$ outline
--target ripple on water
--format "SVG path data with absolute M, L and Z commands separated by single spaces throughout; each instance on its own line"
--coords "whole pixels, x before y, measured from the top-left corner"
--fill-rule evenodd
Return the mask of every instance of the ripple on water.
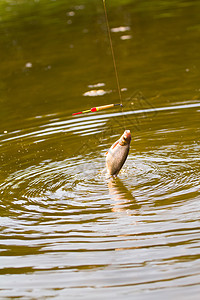
M 197 265 L 199 261 L 199 212 L 197 208 L 199 201 L 199 147 L 197 143 L 184 145 L 172 144 L 156 145 L 156 151 L 152 151 L 152 147 L 143 147 L 141 152 L 135 149 L 134 140 L 127 162 L 118 179 L 108 180 L 101 172 L 105 165 L 104 150 L 112 143 L 104 137 L 103 142 L 105 147 L 97 146 L 94 152 L 88 147 L 86 153 L 76 152 L 70 158 L 63 155 L 61 159 L 42 159 L 28 166 L 24 165 L 9 172 L 0 185 L 0 204 L 2 211 L 1 218 L 2 250 L 1 274 L 9 275 L 9 281 L 4 277 L 2 283 L 7 296 L 17 296 L 38 297 L 38 295 L 55 296 L 55 290 L 59 288 L 61 297 L 76 295 L 84 289 L 94 290 L 102 297 L 114 291 L 120 291 L 120 297 L 125 295 L 129 298 L 145 290 L 153 292 L 161 297 L 162 292 L 172 290 L 179 295 L 180 289 L 197 289 L 200 279 L 200 275 Z M 69 141 L 78 132 L 86 133 L 90 124 L 91 133 L 96 131 L 96 124 L 101 128 L 109 116 L 101 114 L 95 122 L 92 116 L 71 120 L 55 120 L 20 133 L 11 134 L 3 137 L 2 148 L 14 141 L 36 141 L 42 134 L 45 142 L 53 143 L 53 136 L 50 132 L 55 133 L 55 143 L 59 142 L 59 133 L 67 128 Z M 163 131 L 152 130 L 151 138 L 163 139 Z M 144 138 L 147 144 L 150 139 L 138 132 L 138 141 Z M 34 153 L 26 152 L 25 157 L 30 158 Z M 92 291 L 88 299 L 95 299 Z

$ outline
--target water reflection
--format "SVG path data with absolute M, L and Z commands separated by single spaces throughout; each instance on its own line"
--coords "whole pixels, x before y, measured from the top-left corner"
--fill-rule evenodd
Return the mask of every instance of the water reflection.
M 138 214 L 140 207 L 132 193 L 124 184 L 122 180 L 118 177 L 117 178 L 113 178 L 109 180 L 108 185 L 109 190 L 109 194 L 114 202 L 112 202 L 113 206 L 112 210 L 114 211 L 112 212 L 125 212 L 128 214 L 126 215 L 131 215 Z

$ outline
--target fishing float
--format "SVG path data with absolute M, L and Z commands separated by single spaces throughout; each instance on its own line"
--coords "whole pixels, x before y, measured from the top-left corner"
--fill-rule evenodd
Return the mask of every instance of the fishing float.
M 76 115 L 85 113 L 94 112 L 100 111 L 102 110 L 111 108 L 115 106 L 121 106 L 122 108 L 122 104 L 120 103 L 116 103 L 118 104 L 112 104 L 100 106 L 94 107 L 88 110 L 83 111 L 74 113 L 71 115 Z

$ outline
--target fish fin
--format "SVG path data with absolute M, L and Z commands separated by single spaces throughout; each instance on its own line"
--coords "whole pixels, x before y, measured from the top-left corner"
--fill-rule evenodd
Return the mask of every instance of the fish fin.
M 118 143 L 119 145 L 119 140 L 117 140 L 111 147 L 111 149 L 114 149 L 117 145 Z
M 107 156 L 109 152 L 110 149 L 114 149 L 117 145 L 118 143 L 119 145 L 119 140 L 117 140 L 110 148 L 105 154 L 105 156 Z
M 101 172 L 101 176 L 102 175 L 106 174 L 107 170 L 105 167 Z

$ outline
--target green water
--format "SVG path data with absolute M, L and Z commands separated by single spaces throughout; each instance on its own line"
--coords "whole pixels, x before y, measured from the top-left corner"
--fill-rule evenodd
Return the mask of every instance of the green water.
M 102 1 L 93 0 L 59 1 L 36 0 L 0 1 L 0 119 L 0 222 L 1 226 L 0 299 L 109 299 L 113 296 L 117 299 L 199 299 L 200 269 L 199 209 L 200 193 L 199 179 L 200 167 L 200 80 L 200 55 L 199 51 L 200 31 L 200 2 L 192 0 L 150 1 L 118 0 L 106 1 L 111 32 L 122 94 L 123 112 L 119 107 L 101 112 L 75 116 L 71 113 L 100 105 L 119 103 L 119 99 L 105 21 Z M 123 132 L 124 127 L 132 132 L 131 148 L 126 164 L 116 180 L 110 181 L 103 173 L 106 151 Z

